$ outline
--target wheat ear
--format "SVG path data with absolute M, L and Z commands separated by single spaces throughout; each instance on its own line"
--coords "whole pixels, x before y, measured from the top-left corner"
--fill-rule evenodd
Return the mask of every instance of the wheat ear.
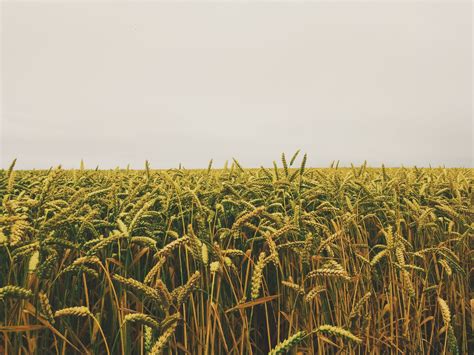
M 57 318 L 57 317 L 70 316 L 70 315 L 80 317 L 92 316 L 92 314 L 87 307 L 83 306 L 79 306 L 75 307 L 71 307 L 62 309 L 55 312 L 54 317 Z
M 320 332 L 322 333 L 329 334 L 349 339 L 350 340 L 357 343 L 361 343 L 363 341 L 349 331 L 343 328 L 335 326 L 329 325 L 322 325 L 316 329 L 316 332 Z
M 306 332 L 302 331 L 300 331 L 289 337 L 275 346 L 268 354 L 271 355 L 283 354 L 287 353 L 290 349 L 296 345 L 301 342 L 306 335 Z

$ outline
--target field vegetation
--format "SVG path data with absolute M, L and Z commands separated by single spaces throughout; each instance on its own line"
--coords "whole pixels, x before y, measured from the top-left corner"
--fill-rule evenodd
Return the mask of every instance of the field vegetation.
M 468 276 L 472 268 L 473 169 L 407 168 L 332 167 L 324 169 L 305 168 L 306 158 L 297 154 L 287 159 L 284 154 L 274 168 L 245 169 L 235 160 L 223 169 L 191 170 L 183 169 L 151 170 L 147 163 L 144 170 L 86 170 L 83 165 L 78 170 L 16 171 L 13 166 L 0 172 L 0 353 L 10 354 L 160 354 L 248 354 L 385 353 L 402 354 L 467 353 L 473 349 L 474 300 Z

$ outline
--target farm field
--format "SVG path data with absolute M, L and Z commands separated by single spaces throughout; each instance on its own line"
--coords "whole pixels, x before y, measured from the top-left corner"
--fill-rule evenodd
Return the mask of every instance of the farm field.
M 16 171 L 13 167 L 0 171 L 0 354 L 282 354 L 386 353 L 401 354 L 467 354 L 474 349 L 474 296 L 468 276 L 472 270 L 473 202 L 473 169 L 336 167 L 321 169 L 305 168 L 306 156 L 284 157 L 273 168 L 245 169 L 235 160 L 225 168 L 151 170 L 147 164 L 144 170 L 66 170 L 57 168 L 46 171 Z

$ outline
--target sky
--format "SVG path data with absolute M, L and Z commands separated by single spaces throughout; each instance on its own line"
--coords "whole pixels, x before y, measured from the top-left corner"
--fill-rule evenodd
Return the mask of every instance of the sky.
M 340 160 L 340 166 L 367 162 L 371 166 L 426 166 L 473 167 L 472 18 L 472 1 L 333 1 L 329 2 L 265 1 L 188 2 L 156 1 L 129 2 L 91 1 L 1 1 L 1 39 L 0 166 L 6 168 L 15 157 L 18 169 L 47 168 L 61 164 L 66 168 L 78 167 L 82 158 L 88 168 L 143 167 L 147 159 L 153 168 L 172 168 L 181 163 L 186 168 L 205 168 L 212 157 L 216 168 L 235 157 L 245 167 L 269 166 L 285 151 L 289 157 L 298 149 L 308 154 L 308 166 L 327 167 L 334 160 Z

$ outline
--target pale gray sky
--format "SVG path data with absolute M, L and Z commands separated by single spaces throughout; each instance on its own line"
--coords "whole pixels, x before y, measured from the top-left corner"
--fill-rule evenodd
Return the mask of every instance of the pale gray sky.
M 65 167 L 77 167 L 82 157 L 88 167 L 111 168 L 128 164 L 140 169 L 147 158 L 154 168 L 176 167 L 180 162 L 186 167 L 206 167 L 211 157 L 218 167 L 235 156 L 245 167 L 268 165 L 284 151 L 291 155 L 298 148 L 308 153 L 310 166 L 328 166 L 333 159 L 345 164 L 367 162 L 371 165 L 419 165 L 473 166 L 472 93 L 472 1 L 412 2 L 400 1 L 338 2 L 199 2 L 31 2 L 3 1 L 1 5 L 1 166 L 5 167 L 17 156 L 19 168 L 44 168 L 61 163 Z

